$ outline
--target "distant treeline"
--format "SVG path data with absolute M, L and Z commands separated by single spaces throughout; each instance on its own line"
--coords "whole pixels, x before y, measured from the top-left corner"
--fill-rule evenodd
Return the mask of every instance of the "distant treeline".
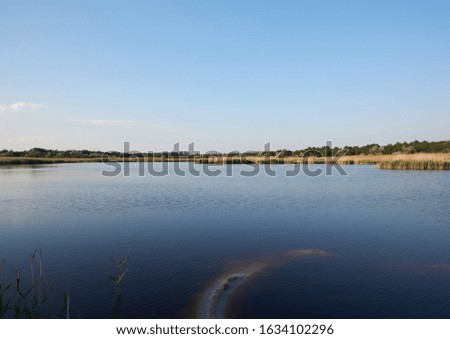
M 338 154 L 343 155 L 380 155 L 403 154 L 426 153 L 450 153 L 450 140 L 433 142 L 421 141 L 417 141 L 391 144 L 381 146 L 378 144 L 371 144 L 363 146 L 346 146 L 342 148 L 338 147 L 331 148 L 327 146 L 319 147 L 311 147 L 304 149 L 294 151 L 286 149 L 282 149 L 274 151 L 245 152 L 245 155 L 264 156 L 302 156 L 315 155 L 330 156 Z M 119 157 L 142 157 L 146 156 L 161 157 L 194 157 L 200 154 L 191 154 L 187 151 L 173 152 L 143 153 L 131 153 L 109 152 L 82 150 L 69 150 L 65 151 L 37 148 L 33 148 L 26 151 L 0 150 L 0 157 L 17 157 L 40 158 L 54 158 L 81 159 L 86 158 Z M 218 156 L 225 155 L 230 156 L 243 154 L 238 152 L 231 152 L 226 154 L 218 153 L 210 154 Z
M 414 140 L 416 141 L 391 144 L 381 146 L 378 144 L 370 144 L 363 146 L 346 146 L 342 148 L 336 147 L 332 149 L 326 146 L 318 148 L 314 147 L 303 150 L 293 152 L 293 155 L 318 152 L 327 156 L 330 156 L 339 152 L 346 155 L 382 155 L 403 154 L 426 153 L 450 153 L 450 140 L 433 142 Z

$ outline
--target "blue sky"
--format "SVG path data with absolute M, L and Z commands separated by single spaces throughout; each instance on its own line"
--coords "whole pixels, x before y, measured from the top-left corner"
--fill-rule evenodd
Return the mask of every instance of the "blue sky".
M 313 145 L 323 145 L 327 139 L 340 146 L 419 140 L 450 139 L 450 1 L 245 1 L 9 1 L 0 1 L 0 149 L 27 149 L 33 147 L 68 149 L 121 149 L 124 141 L 131 141 L 132 148 L 143 151 L 169 149 L 178 141 L 184 149 L 192 141 L 200 151 L 259 150 L 269 141 L 273 148 L 297 149 Z

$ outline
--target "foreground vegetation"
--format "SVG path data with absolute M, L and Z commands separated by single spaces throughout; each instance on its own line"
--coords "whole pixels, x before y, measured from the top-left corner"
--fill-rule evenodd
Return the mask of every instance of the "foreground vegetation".
M 3 284 L 2 277 L 5 267 L 6 259 L 0 262 L 0 319 L 7 318 L 14 318 L 18 319 L 23 318 L 29 319 L 50 318 L 70 318 L 70 297 L 68 289 L 65 291 L 59 307 L 54 307 L 53 302 L 54 297 L 53 292 L 53 284 L 45 278 L 43 270 L 43 263 L 41 250 L 37 249 L 29 257 L 30 265 L 29 280 L 25 281 L 22 273 L 17 267 L 15 273 L 15 281 L 8 284 Z M 112 313 L 112 318 L 118 318 L 120 314 L 122 296 L 121 293 L 121 288 L 127 269 L 128 254 L 123 259 L 117 260 L 111 258 L 112 263 L 114 264 L 115 272 L 109 276 L 113 284 Z

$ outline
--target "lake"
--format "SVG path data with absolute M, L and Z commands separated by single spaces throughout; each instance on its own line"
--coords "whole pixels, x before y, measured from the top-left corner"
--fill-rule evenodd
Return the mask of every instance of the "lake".
M 168 318 L 195 317 L 202 294 L 215 279 L 228 271 L 260 263 L 262 268 L 231 294 L 226 309 L 226 316 L 234 318 L 450 318 L 450 171 L 389 171 L 376 169 L 372 166 L 343 166 L 348 175 L 286 177 L 280 172 L 274 178 L 261 173 L 252 177 L 238 176 L 236 170 L 245 165 L 233 165 L 234 176 L 177 176 L 170 163 L 168 176 L 138 176 L 138 168 L 132 165 L 130 176 L 105 177 L 100 173 L 109 166 L 98 164 L 66 164 L 46 166 L 0 168 L 0 257 L 7 257 L 3 282 L 13 280 L 16 266 L 26 275 L 29 268 L 29 255 L 37 248 L 42 249 L 45 276 L 53 285 L 53 308 L 59 310 L 65 290 L 70 292 L 71 318 L 111 318 L 113 284 L 108 275 L 115 272 L 111 257 L 118 259 L 128 254 L 127 271 L 122 284 L 122 302 L 119 316 L 125 318 Z M 296 251 L 310 249 L 327 255 L 289 256 Z M 285 164 L 272 167 L 283 170 Z

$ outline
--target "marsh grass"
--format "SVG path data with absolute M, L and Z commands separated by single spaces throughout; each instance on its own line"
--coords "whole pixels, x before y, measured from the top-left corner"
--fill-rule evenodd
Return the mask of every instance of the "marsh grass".
M 123 279 L 128 270 L 126 266 L 129 257 L 128 253 L 124 258 L 117 260 L 110 258 L 115 267 L 115 273 L 109 276 L 113 283 L 114 289 L 113 295 L 112 310 L 112 318 L 118 318 L 120 311 L 122 299 L 121 288 L 123 281 Z
M 380 169 L 395 170 L 450 170 L 450 162 L 446 162 L 442 161 L 443 162 L 433 161 L 415 161 L 399 160 L 395 160 L 397 161 L 383 162 L 379 163 L 375 166 Z
M 450 170 L 450 153 L 419 153 L 417 154 L 402 154 L 390 155 L 368 156 L 361 157 L 365 160 L 372 161 L 376 164 L 376 167 L 380 169 L 394 170 Z
M 70 319 L 70 298 L 69 291 L 65 291 L 63 298 L 63 304 L 60 312 L 60 316 L 61 320 L 63 318 Z
M 50 309 L 50 302 L 52 293 L 52 285 L 44 278 L 43 269 L 43 264 L 41 250 L 37 248 L 30 256 L 30 281 L 27 285 L 23 279 L 22 273 L 17 267 L 15 271 L 15 282 L 4 286 L 1 278 L 5 267 L 6 257 L 2 262 L 0 266 L 0 318 L 10 317 L 10 313 L 15 318 L 41 318 L 44 312 L 49 315 Z
M 2 281 L 2 274 L 5 268 L 6 258 L 4 258 L 0 266 L 0 319 L 5 318 L 14 318 L 18 319 L 22 318 L 29 319 L 50 318 L 54 318 L 51 308 L 51 304 L 53 293 L 53 286 L 44 276 L 42 253 L 40 249 L 36 249 L 30 256 L 29 260 L 30 266 L 30 270 L 29 281 L 25 281 L 22 272 L 16 266 L 14 282 L 5 286 Z M 64 304 L 64 313 L 69 314 L 69 305 L 68 302 Z M 68 300 L 68 292 L 66 292 L 64 298 Z
M 4 258 L 1 263 L 0 266 L 0 319 L 5 318 L 5 316 L 9 308 L 11 302 L 11 298 L 7 296 L 7 291 L 11 288 L 11 284 L 5 285 L 7 286 L 4 285 L 2 280 L 2 276 L 6 261 L 6 258 Z
M 376 165 L 377 168 L 384 169 L 421 170 L 450 170 L 450 153 L 418 153 L 416 154 L 375 155 L 363 155 L 332 157 L 319 157 L 315 156 L 303 157 L 296 156 L 286 157 L 279 157 L 273 156 L 269 157 L 259 156 L 223 157 L 217 156 L 206 158 L 195 159 L 197 163 L 214 165 L 237 164 L 331 164 L 335 163 L 345 165 Z
M 53 286 L 44 276 L 42 253 L 40 249 L 36 249 L 29 257 L 30 268 L 29 285 L 24 282 L 22 272 L 16 267 L 14 282 L 5 285 L 2 280 L 6 262 L 6 257 L 0 263 L 0 319 L 7 318 L 24 318 L 28 319 L 51 318 L 70 318 L 70 294 L 68 290 L 64 291 L 62 305 L 58 313 L 52 310 Z M 125 274 L 129 270 L 126 266 L 129 257 L 128 253 L 124 258 L 117 260 L 110 258 L 115 268 L 115 272 L 109 276 L 113 283 L 112 317 L 118 319 L 122 301 L 122 294 L 121 290 Z

